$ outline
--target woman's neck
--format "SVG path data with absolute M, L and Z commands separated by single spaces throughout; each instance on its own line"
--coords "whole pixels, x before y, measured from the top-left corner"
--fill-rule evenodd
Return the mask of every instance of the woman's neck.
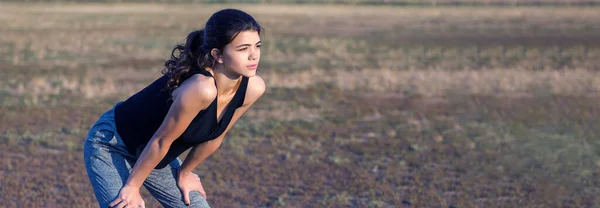
M 217 88 L 217 95 L 220 96 L 227 96 L 232 94 L 236 91 L 241 77 L 240 75 L 236 75 L 229 73 L 222 67 L 218 67 L 212 70 L 208 70 L 213 76 L 216 82 Z

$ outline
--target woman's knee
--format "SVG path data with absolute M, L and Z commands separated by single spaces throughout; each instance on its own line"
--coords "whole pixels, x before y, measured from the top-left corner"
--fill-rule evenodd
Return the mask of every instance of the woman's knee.
M 191 193 L 190 191 L 190 199 L 191 203 L 190 207 L 199 208 L 208 208 L 210 207 L 207 201 L 200 193 L 196 191 L 192 191 Z

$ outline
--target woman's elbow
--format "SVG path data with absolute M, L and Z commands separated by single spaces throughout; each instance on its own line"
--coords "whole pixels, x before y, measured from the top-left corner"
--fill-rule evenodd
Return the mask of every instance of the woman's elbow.
M 161 155 L 166 155 L 169 149 L 172 142 L 168 141 L 167 139 L 158 137 L 159 138 L 154 139 L 149 143 L 149 147 L 153 150 Z

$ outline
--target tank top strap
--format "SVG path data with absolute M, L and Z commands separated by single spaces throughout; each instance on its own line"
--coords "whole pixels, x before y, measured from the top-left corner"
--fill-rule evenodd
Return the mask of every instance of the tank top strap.
M 198 68 L 194 68 L 195 71 L 194 71 L 192 75 L 196 74 L 200 74 L 210 77 L 212 77 L 215 85 L 216 87 L 216 80 L 213 75 L 209 72 L 207 70 Z
M 248 83 L 249 77 L 243 76 L 242 77 L 242 81 L 234 98 L 235 99 L 237 104 L 237 108 L 241 107 L 243 104 L 245 100 Z
M 193 69 L 195 70 L 194 74 L 200 74 L 211 77 L 215 78 L 214 77 L 211 73 L 204 69 L 197 68 Z

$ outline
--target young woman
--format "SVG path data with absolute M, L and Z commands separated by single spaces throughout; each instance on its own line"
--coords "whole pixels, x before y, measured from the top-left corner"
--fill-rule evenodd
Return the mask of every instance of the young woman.
M 164 207 L 209 207 L 200 179 L 192 170 L 201 163 L 219 147 L 226 133 L 242 115 L 265 92 L 265 82 L 256 74 L 260 56 L 261 42 L 260 38 L 261 28 L 254 18 L 242 11 L 233 9 L 224 9 L 213 14 L 206 23 L 205 28 L 188 34 L 185 45 L 177 45 L 173 50 L 162 76 L 148 86 L 104 113 L 92 127 L 84 143 L 84 154 L 86 169 L 96 197 L 101 207 L 136 208 L 145 206 L 140 194 L 142 184 Z M 183 163 L 178 157 L 181 153 L 191 148 Z

